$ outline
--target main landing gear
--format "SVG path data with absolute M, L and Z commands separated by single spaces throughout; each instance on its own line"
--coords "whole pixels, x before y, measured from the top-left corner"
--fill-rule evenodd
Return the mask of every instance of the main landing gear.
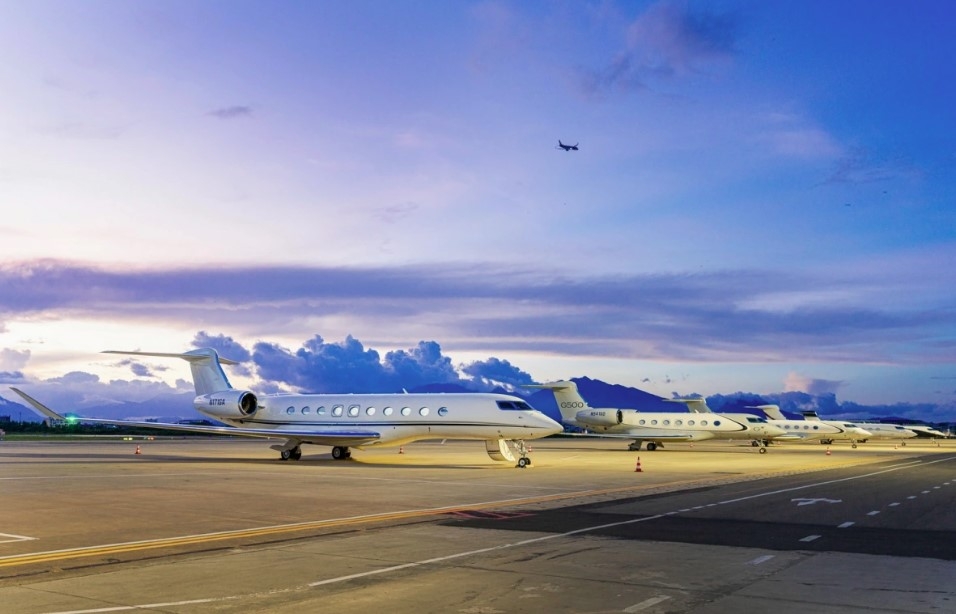
M 346 460 L 351 458 L 351 453 L 348 447 L 344 446 L 334 446 L 331 453 L 333 459 L 338 460 Z
M 301 459 L 302 454 L 301 447 L 297 444 L 293 442 L 290 442 L 283 446 L 278 445 L 270 446 L 275 450 L 279 451 L 281 461 L 295 460 L 296 461 Z
M 659 448 L 663 449 L 664 447 L 663 443 L 657 442 L 647 442 L 646 447 L 645 445 L 647 451 L 654 451 Z M 628 451 L 640 451 L 644 440 L 638 440 L 633 442 L 628 445 Z

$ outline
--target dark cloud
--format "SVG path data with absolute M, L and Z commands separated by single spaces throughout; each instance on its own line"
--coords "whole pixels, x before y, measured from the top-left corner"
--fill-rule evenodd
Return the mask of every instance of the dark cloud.
M 23 373 L 19 371 L 0 371 L 0 384 L 22 384 L 25 380 Z
M 471 378 L 472 385 L 478 389 L 482 389 L 488 386 L 495 387 L 502 384 L 507 388 L 512 389 L 523 385 L 535 383 L 530 374 L 513 365 L 508 361 L 492 357 L 486 360 L 473 362 L 463 367 L 462 372 Z
M 253 113 L 252 107 L 243 105 L 237 105 L 220 108 L 211 111 L 207 114 L 222 119 L 232 119 L 246 117 L 251 117 Z
M 193 347 L 198 348 L 211 348 L 216 350 L 221 357 L 241 363 L 233 366 L 232 367 L 233 372 L 243 376 L 250 376 L 252 373 L 248 363 L 252 357 L 251 352 L 232 338 L 221 334 L 217 335 L 210 335 L 204 331 L 199 331 L 195 336 L 192 342 Z
M 893 278 L 884 272 L 811 275 L 757 270 L 723 271 L 706 274 L 671 274 L 571 277 L 551 271 L 489 265 L 460 266 L 444 265 L 384 268 L 260 267 L 161 269 L 146 271 L 109 270 L 48 261 L 0 265 L 0 315 L 21 316 L 79 317 L 200 323 L 215 319 L 217 326 L 237 330 L 303 330 L 318 317 L 347 321 L 354 331 L 378 327 L 385 321 L 395 341 L 407 338 L 404 332 L 428 323 L 430 335 L 462 351 L 487 351 L 493 355 L 527 350 L 584 356 L 703 361 L 760 360 L 771 361 L 880 361 L 918 364 L 949 360 L 953 348 L 938 341 L 956 326 L 956 314 L 947 306 L 924 301 L 920 308 L 901 307 L 893 301 L 871 300 L 874 287 L 886 286 L 886 297 L 913 294 L 910 277 Z M 857 293 L 867 298 L 858 303 L 817 300 L 792 307 L 761 307 L 765 298 L 786 295 L 832 295 L 843 297 Z M 214 347 L 229 359 L 248 360 L 252 354 L 231 338 L 199 332 L 193 344 Z M 427 347 L 391 358 L 394 369 L 426 359 Z M 373 384 L 377 387 L 392 385 L 386 374 Z M 945 270 L 933 287 L 948 283 Z M 258 348 L 264 359 L 270 356 L 266 348 Z

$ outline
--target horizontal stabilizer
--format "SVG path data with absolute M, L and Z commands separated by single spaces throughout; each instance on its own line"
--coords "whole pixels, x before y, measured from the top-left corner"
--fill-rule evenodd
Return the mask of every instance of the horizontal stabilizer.
M 209 354 L 191 353 L 169 353 L 153 352 L 131 351 L 123 351 L 107 350 L 100 353 L 105 353 L 125 355 L 133 355 L 172 358 L 178 358 L 192 362 L 197 362 L 204 359 L 209 358 Z M 217 355 L 218 360 L 220 364 L 229 365 L 233 365 L 240 364 L 236 361 L 230 360 Z

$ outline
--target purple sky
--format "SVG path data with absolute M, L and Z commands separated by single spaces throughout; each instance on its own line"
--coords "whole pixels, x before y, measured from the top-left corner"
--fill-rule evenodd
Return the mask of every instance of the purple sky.
M 435 377 L 505 366 L 496 377 L 543 381 L 583 375 L 660 394 L 806 391 L 869 404 L 928 403 L 956 412 L 956 89 L 956 45 L 950 31 L 956 11 L 952 3 L 792 2 L 65 2 L 43 1 L 0 4 L 0 298 L 0 374 L 14 383 L 39 386 L 69 376 L 93 399 L 141 397 L 186 375 L 181 365 L 104 359 L 100 349 L 186 350 L 204 333 L 250 351 L 271 347 L 282 360 L 235 376 L 267 386 L 315 386 L 317 373 L 348 382 L 327 363 L 337 347 L 361 344 L 363 360 L 379 359 L 384 370 L 413 363 Z M 575 153 L 556 150 L 557 139 L 581 145 Z

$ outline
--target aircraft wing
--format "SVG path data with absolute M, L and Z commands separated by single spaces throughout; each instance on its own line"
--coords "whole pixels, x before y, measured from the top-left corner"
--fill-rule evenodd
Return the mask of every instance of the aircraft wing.
M 225 426 L 170 423 L 76 417 L 64 417 L 19 389 L 11 387 L 13 391 L 23 398 L 38 413 L 49 419 L 67 422 L 74 420 L 88 423 L 200 433 L 211 435 L 221 435 L 270 439 L 295 439 L 305 443 L 334 446 L 360 446 L 378 441 L 381 436 L 378 432 L 362 430 L 302 429 L 260 429 Z

